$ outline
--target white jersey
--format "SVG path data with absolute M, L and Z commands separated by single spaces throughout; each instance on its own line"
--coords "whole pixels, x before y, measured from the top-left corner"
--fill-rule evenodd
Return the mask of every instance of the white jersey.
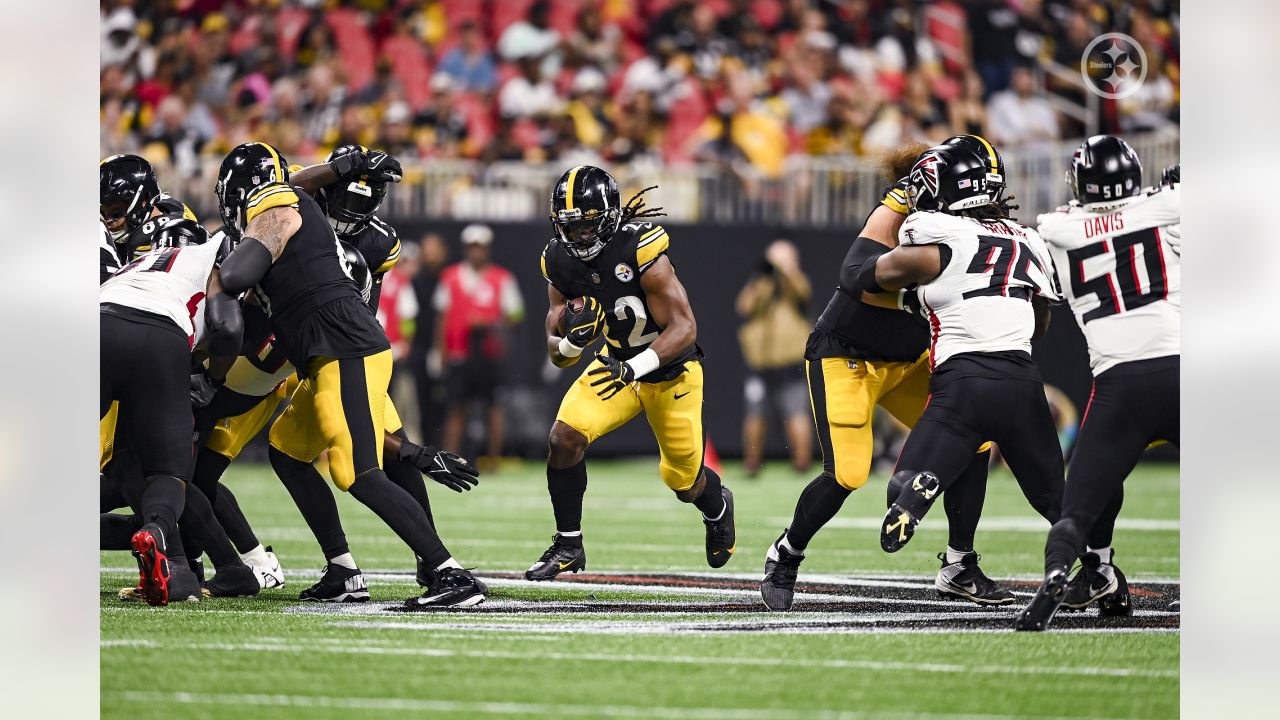
M 219 249 L 218 244 L 207 242 L 200 245 L 155 250 L 141 255 L 110 278 L 100 289 L 100 304 L 110 303 L 133 308 L 172 319 L 187 336 L 194 346 L 196 339 L 196 319 L 202 312 L 209 275 L 212 271 Z
M 1059 273 L 1059 281 L 1087 341 L 1093 375 L 1097 375 L 1120 363 L 1180 354 L 1180 185 L 1150 190 L 1118 202 L 1102 211 L 1087 210 L 1075 203 L 1038 217 L 1039 230 L 1049 247 Z
M 1009 220 L 984 221 L 936 212 L 916 212 L 907 217 L 899 233 L 900 245 L 941 245 L 950 249 L 951 256 L 940 274 L 931 282 L 919 285 L 918 294 L 929 316 L 932 337 L 931 360 L 935 368 L 958 353 L 1021 351 L 1030 353 L 1035 321 L 1031 298 L 1038 295 L 1054 300 L 1059 299 L 1053 284 L 1050 257 L 1043 241 L 1035 231 Z

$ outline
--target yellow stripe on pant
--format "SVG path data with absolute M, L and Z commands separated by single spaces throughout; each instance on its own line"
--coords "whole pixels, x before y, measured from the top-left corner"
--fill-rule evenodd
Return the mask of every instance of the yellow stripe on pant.
M 113 401 L 107 413 L 100 420 L 100 472 L 109 464 L 113 457 L 114 445 L 114 439 L 118 417 L 118 411 L 119 405 L 118 401 Z
M 703 371 L 700 361 L 685 362 L 686 371 L 673 380 L 655 383 L 637 382 L 607 400 L 600 398 L 590 383 L 597 378 L 588 378 L 588 372 L 603 365 L 594 359 L 565 394 L 555 419 L 584 435 L 590 443 L 621 426 L 643 411 L 659 445 L 660 453 L 660 474 L 664 484 L 676 492 L 692 488 L 702 465 L 704 441 L 702 421 L 703 387 Z
M 331 477 L 338 488 L 346 492 L 359 476 L 381 467 L 388 390 L 392 369 L 391 350 L 361 358 L 336 360 L 325 358 L 315 360 L 293 396 L 289 407 L 271 427 L 270 445 L 297 461 L 312 463 L 326 448 Z

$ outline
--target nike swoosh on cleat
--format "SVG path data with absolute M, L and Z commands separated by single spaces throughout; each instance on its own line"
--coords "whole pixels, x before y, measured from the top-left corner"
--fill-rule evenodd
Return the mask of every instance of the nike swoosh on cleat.
M 560 571 L 561 570 L 563 570 L 573 564 L 573 563 L 572 559 L 570 562 L 566 563 L 558 563 Z

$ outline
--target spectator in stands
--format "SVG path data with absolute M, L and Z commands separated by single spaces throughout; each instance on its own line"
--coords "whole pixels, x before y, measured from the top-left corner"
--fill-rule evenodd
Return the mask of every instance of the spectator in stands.
M 571 120 L 576 139 L 582 146 L 597 150 L 603 146 L 607 135 L 612 133 L 613 124 L 605 107 L 604 95 L 607 81 L 603 73 L 592 67 L 585 67 L 577 73 L 572 84 L 570 100 L 566 108 L 566 114 Z
M 561 108 L 561 101 L 551 81 L 543 75 L 541 59 L 535 55 L 526 55 L 517 60 L 520 73 L 506 82 L 500 91 L 498 99 L 500 114 L 505 117 L 524 118 L 549 114 Z
M 965 73 L 959 96 L 951 101 L 948 109 L 950 118 L 951 134 L 967 134 L 986 135 L 987 116 L 986 107 L 982 100 L 983 92 L 981 77 L 975 72 L 971 70 Z
M 1013 147 L 1054 140 L 1061 136 L 1056 112 L 1044 97 L 1035 93 L 1035 83 L 1032 69 L 1024 64 L 1013 70 L 1009 89 L 998 92 L 991 96 L 988 106 L 988 131 L 993 142 L 1005 147 Z
M 464 228 L 461 234 L 465 261 L 448 267 L 442 274 L 433 305 L 439 314 L 437 344 L 443 348 L 449 397 L 449 405 L 443 447 L 463 455 L 476 456 L 463 446 L 468 408 L 474 401 L 483 406 L 487 416 L 486 447 L 481 449 L 491 470 L 503 446 L 503 418 L 501 405 L 496 402 L 496 393 L 503 380 L 502 366 L 506 352 L 505 342 L 508 328 L 524 316 L 523 300 L 513 274 L 489 260 L 493 234 L 487 225 L 473 224 Z
M 148 157 L 161 159 L 171 164 L 174 169 L 183 176 L 191 177 L 199 173 L 199 155 L 202 147 L 207 139 L 186 124 L 186 109 L 182 99 L 176 96 L 169 96 L 160 103 L 156 112 L 157 121 L 148 136 L 144 151 Z
M 767 417 L 771 405 L 783 425 L 793 468 L 798 472 L 804 472 L 810 464 L 813 429 L 810 418 L 809 395 L 804 363 L 805 347 L 811 324 L 806 315 L 811 293 L 810 281 L 800 268 L 798 249 L 790 241 L 779 239 L 769 245 L 755 274 L 740 291 L 736 303 L 737 313 L 745 320 L 739 331 L 740 348 L 749 370 L 745 385 L 744 442 L 744 469 L 752 476 L 761 470 L 766 443 Z
M 507 61 L 523 63 L 526 58 L 540 58 L 542 63 L 542 76 L 549 78 L 553 77 L 559 72 L 561 59 L 559 52 L 561 39 L 559 33 L 550 26 L 549 18 L 550 8 L 547 0 L 538 0 L 530 6 L 526 18 L 512 23 L 503 33 L 497 44 L 498 54 Z
M 431 95 L 427 102 L 414 117 L 414 124 L 419 128 L 417 142 L 422 157 L 434 157 L 455 158 L 461 156 L 468 133 L 467 119 L 458 106 L 452 76 L 439 72 L 432 76 L 430 83 Z
M 660 155 L 666 126 L 656 108 L 652 94 L 643 91 L 633 93 L 616 114 L 616 133 L 609 145 L 607 152 L 612 161 L 619 163 L 628 163 L 643 159 L 657 161 L 661 159 Z
M 604 73 L 611 73 L 618 68 L 621 62 L 621 47 L 622 33 L 617 24 L 604 24 L 600 11 L 593 5 L 588 4 L 579 9 L 575 30 L 565 44 L 570 59 L 580 65 L 594 66 Z
M 439 233 L 428 233 L 421 238 L 418 268 L 411 278 L 410 285 L 417 311 L 412 318 L 406 316 L 401 319 L 413 321 L 408 363 L 414 382 L 420 419 L 421 436 L 425 444 L 440 445 L 448 406 L 444 381 L 443 349 L 437 344 L 439 323 L 434 304 L 441 273 L 448 258 L 447 248 Z
M 775 178 L 781 174 L 787 146 L 787 141 L 782 122 L 752 97 L 749 79 L 742 72 L 726 78 L 730 93 L 717 105 L 717 114 L 706 121 L 695 138 L 703 143 L 696 156 L 701 159 L 717 161 L 736 171 L 739 159 L 745 159 L 757 171 L 768 178 Z
M 458 46 L 445 53 L 439 65 L 438 70 L 453 79 L 459 89 L 469 92 L 487 93 L 497 89 L 497 70 L 496 65 L 475 22 L 469 19 L 462 22 L 459 28 L 460 40 Z
M 806 134 L 826 122 L 828 108 L 832 95 L 830 88 L 816 73 L 815 68 L 810 64 L 800 64 L 791 66 L 790 79 L 791 85 L 781 93 L 781 98 L 786 105 L 791 127 L 799 133 Z
M 974 66 L 981 78 L 989 100 L 992 93 L 1003 90 L 1011 85 L 1018 54 L 1017 44 L 1018 16 L 1008 0 L 971 0 L 967 5 L 971 52 Z

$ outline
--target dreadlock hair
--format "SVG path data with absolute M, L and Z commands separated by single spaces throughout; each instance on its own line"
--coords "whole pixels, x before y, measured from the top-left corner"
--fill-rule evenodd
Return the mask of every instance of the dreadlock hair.
M 985 205 L 970 209 L 962 210 L 958 214 L 982 221 L 1006 219 L 1016 221 L 1016 218 L 1012 217 L 1012 212 L 1020 207 L 1010 203 L 1017 198 L 1012 195 L 1001 199 L 999 203 Z
M 642 198 L 645 193 L 658 187 L 657 185 L 644 188 L 632 196 L 623 207 L 620 224 L 626 224 L 635 219 L 650 217 L 661 217 L 666 215 L 662 211 L 663 207 L 647 208 Z

